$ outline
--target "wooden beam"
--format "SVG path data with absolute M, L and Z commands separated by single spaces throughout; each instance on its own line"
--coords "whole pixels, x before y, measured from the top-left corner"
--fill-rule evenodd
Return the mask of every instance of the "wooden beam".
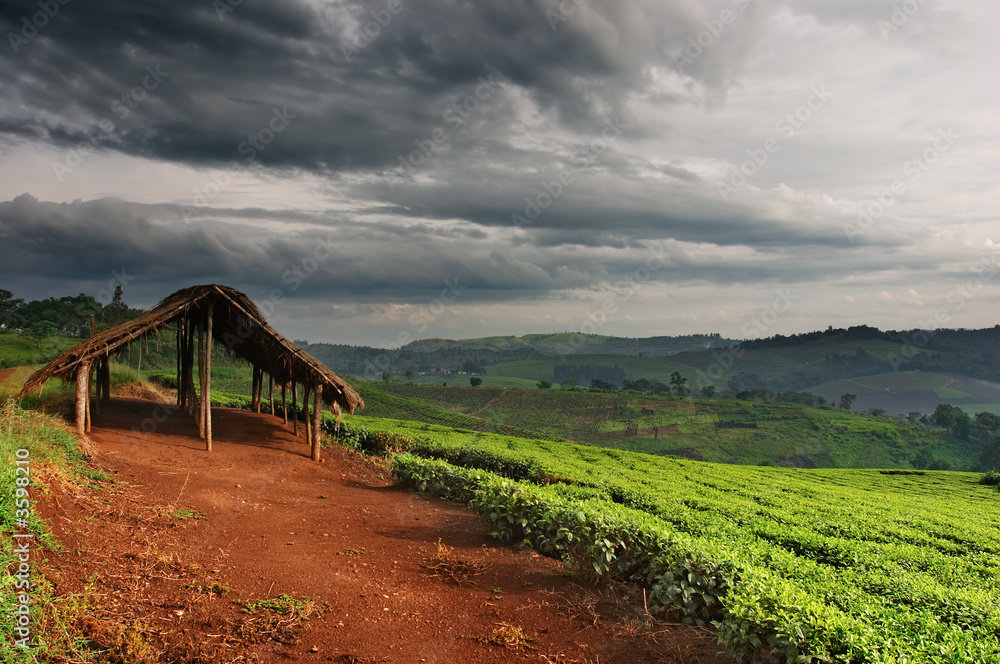
M 299 416 L 298 414 L 297 397 L 298 385 L 293 381 L 291 382 L 292 398 L 293 424 L 293 433 L 297 438 L 298 428 L 298 420 Z
M 206 317 L 206 370 L 205 393 L 205 428 L 206 450 L 212 452 L 212 425 L 211 402 L 211 374 L 212 354 L 213 332 L 213 317 L 214 301 L 211 301 L 208 306 Z
M 269 375 L 269 403 L 270 413 L 272 416 L 276 416 L 274 405 L 274 398 L 273 394 L 274 390 L 274 380 L 273 375 Z
M 282 410 L 283 414 L 283 425 L 287 426 L 288 422 L 288 417 L 286 393 L 287 383 L 283 383 L 281 387 Z
M 91 378 L 93 371 L 93 365 L 88 364 L 87 371 L 86 393 L 85 424 L 85 429 L 86 433 L 90 433 L 92 420 L 91 415 L 91 397 L 90 392 Z
M 82 438 L 86 433 L 86 403 L 88 395 L 87 388 L 87 381 L 89 366 L 87 362 L 82 362 L 78 365 L 76 379 L 76 407 L 75 422 L 78 435 Z
M 110 358 L 109 353 L 106 353 L 101 360 L 101 380 L 102 400 L 106 401 L 110 401 Z
M 176 360 L 177 374 L 176 378 L 177 398 L 177 406 L 183 406 L 182 396 L 183 392 L 182 385 L 182 363 L 183 331 L 183 319 L 177 321 L 176 326 L 176 351 L 177 355 Z
M 199 438 L 205 439 L 205 397 L 206 393 L 205 374 L 204 319 L 197 321 L 198 370 L 200 394 L 197 416 L 199 433 Z
M 321 457 L 321 449 L 320 445 L 321 437 L 321 424 L 322 394 L 323 388 L 322 384 L 318 384 L 314 387 L 313 406 L 312 445 L 311 454 L 312 460 L 318 462 Z
M 307 442 L 312 441 L 312 425 L 310 413 L 309 400 L 311 387 L 307 382 L 304 386 L 303 406 L 305 421 L 305 430 Z

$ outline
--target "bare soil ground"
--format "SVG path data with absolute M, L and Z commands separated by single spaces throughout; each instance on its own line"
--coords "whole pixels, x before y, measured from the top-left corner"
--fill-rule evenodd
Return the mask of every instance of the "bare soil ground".
M 214 409 L 214 452 L 206 453 L 190 417 L 146 401 L 116 400 L 94 414 L 93 440 L 100 452 L 94 462 L 113 479 L 100 488 L 71 492 L 57 484 L 38 505 L 66 549 L 49 555 L 44 569 L 59 595 L 84 592 L 89 584 L 92 604 L 76 622 L 79 630 L 106 647 L 118 647 L 124 661 L 215 662 L 231 661 L 377 663 L 575 662 L 597 664 L 657 662 L 723 663 L 711 634 L 691 626 L 649 622 L 637 591 L 604 585 L 594 586 L 567 576 L 560 562 L 499 544 L 468 508 L 394 488 L 387 467 L 339 448 L 324 452 L 322 463 L 311 463 L 302 431 L 298 439 L 275 418 L 237 410 Z M 284 595 L 310 601 L 292 613 L 244 612 L 245 603 Z

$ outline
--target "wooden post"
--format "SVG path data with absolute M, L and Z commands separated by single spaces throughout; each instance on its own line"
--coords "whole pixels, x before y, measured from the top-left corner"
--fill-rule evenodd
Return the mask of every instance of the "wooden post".
M 252 410 L 257 413 L 260 413 L 261 397 L 262 388 L 261 390 L 262 377 L 261 371 L 255 364 L 252 373 Z
M 283 425 L 288 425 L 288 417 L 287 406 L 286 393 L 287 383 L 282 383 L 281 389 L 281 393 L 283 416 Z
M 269 403 L 270 413 L 272 416 L 276 416 L 274 405 L 274 399 L 273 395 L 274 387 L 274 380 L 273 375 L 269 375 Z
M 313 417 L 312 434 L 313 435 L 311 452 L 312 460 L 317 462 L 320 461 L 321 453 L 320 443 L 321 439 L 321 424 L 322 394 L 323 388 L 322 384 L 317 384 L 314 389 Z
M 211 373 L 212 357 L 213 329 L 213 317 L 214 301 L 209 303 L 206 318 L 206 360 L 205 401 L 205 427 L 206 449 L 210 453 L 212 450 L 212 425 L 211 402 Z
M 184 383 L 186 412 L 189 414 L 194 414 L 195 402 L 195 390 L 193 374 L 194 360 L 194 343 L 195 339 L 194 330 L 195 321 L 188 319 L 186 323 L 185 338 L 186 342 L 185 355 L 185 370 Z
M 312 424 L 310 415 L 309 400 L 311 386 L 307 382 L 304 386 L 303 408 L 305 421 L 305 430 L 307 442 L 312 440 Z
M 87 388 L 87 382 L 89 367 L 87 363 L 82 362 L 78 365 L 76 379 L 76 407 L 75 422 L 78 435 L 82 438 L 86 433 L 86 404 L 88 395 Z
M 298 417 L 297 394 L 297 384 L 293 381 L 291 382 L 292 398 L 293 422 L 293 433 L 297 438 L 298 426 Z
M 176 378 L 177 394 L 177 406 L 183 406 L 182 397 L 182 359 L 183 337 L 183 319 L 177 321 L 176 338 L 176 351 L 177 355 L 176 360 L 177 374 Z
M 91 397 L 90 392 L 91 378 L 93 371 L 93 366 L 88 363 L 87 370 L 86 394 L 85 423 L 85 429 L 86 433 L 91 433 L 91 424 L 92 420 L 91 415 Z
M 101 364 L 101 380 L 102 400 L 106 401 L 110 401 L 110 359 L 109 354 L 106 353 L 102 359 Z
M 200 394 L 197 416 L 199 433 L 199 438 L 205 439 L 205 398 L 206 394 L 205 387 L 205 373 L 204 320 L 197 321 L 198 370 Z

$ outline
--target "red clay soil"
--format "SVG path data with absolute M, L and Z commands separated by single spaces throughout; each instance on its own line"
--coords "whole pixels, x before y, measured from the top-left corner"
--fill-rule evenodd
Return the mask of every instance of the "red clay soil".
M 477 516 L 465 507 L 394 488 L 387 467 L 340 448 L 324 451 L 322 463 L 311 463 L 303 434 L 297 439 L 273 417 L 228 409 L 214 409 L 214 451 L 206 453 L 190 418 L 147 402 L 116 400 L 94 415 L 92 439 L 100 452 L 94 463 L 113 479 L 101 488 L 66 494 L 57 485 L 38 507 L 66 548 L 61 554 L 49 554 L 45 570 L 59 595 L 81 592 L 91 577 L 96 605 L 77 626 L 94 641 L 109 646 L 129 630 L 142 632 L 164 662 L 288 662 L 389 663 L 571 662 L 595 664 L 657 662 L 724 663 L 710 634 L 691 626 L 649 622 L 636 590 L 587 583 L 568 576 L 559 562 L 497 543 Z M 247 614 L 240 603 L 283 595 L 315 601 L 309 621 L 262 611 Z M 448 579 L 450 569 L 462 584 Z

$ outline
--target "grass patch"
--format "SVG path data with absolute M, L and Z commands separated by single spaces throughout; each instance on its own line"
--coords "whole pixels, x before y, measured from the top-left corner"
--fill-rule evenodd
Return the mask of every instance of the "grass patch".
M 38 517 L 35 507 L 38 498 L 54 480 L 67 485 L 88 485 L 109 479 L 103 473 L 89 468 L 76 440 L 62 420 L 43 413 L 23 409 L 11 400 L 0 407 L 0 566 L 5 570 L 16 570 L 19 562 L 14 550 L 15 534 L 31 532 L 35 538 L 30 548 L 31 584 L 30 589 L 14 588 L 18 578 L 7 573 L 2 577 L 3 591 L 0 595 L 0 628 L 5 636 L 0 642 L 0 662 L 36 662 L 38 658 L 56 661 L 90 661 L 88 641 L 112 653 L 106 661 L 153 662 L 156 654 L 142 636 L 142 625 L 105 624 L 93 616 L 93 604 L 89 588 L 85 595 L 61 598 L 52 596 L 51 586 L 44 577 L 44 551 L 60 549 L 46 523 Z M 33 599 L 29 613 L 30 643 L 38 646 L 29 652 L 15 645 L 17 596 L 25 592 Z M 18 495 L 17 489 L 27 490 L 28 496 Z M 17 465 L 18 459 L 29 463 Z
M 179 520 L 187 520 L 191 519 L 198 520 L 204 520 L 207 518 L 204 514 L 190 508 L 183 507 L 179 507 L 171 514 L 172 518 Z
M 476 639 L 483 644 L 515 650 L 530 648 L 534 639 L 528 636 L 525 632 L 522 627 L 506 622 L 501 622 L 488 632 L 488 633 Z
M 421 566 L 431 571 L 431 576 L 455 583 L 460 586 L 475 583 L 475 577 L 480 576 L 490 569 L 490 565 L 482 561 L 466 560 L 458 558 L 453 555 L 454 549 L 443 544 L 439 538 L 436 553 L 428 558 L 423 559 Z

